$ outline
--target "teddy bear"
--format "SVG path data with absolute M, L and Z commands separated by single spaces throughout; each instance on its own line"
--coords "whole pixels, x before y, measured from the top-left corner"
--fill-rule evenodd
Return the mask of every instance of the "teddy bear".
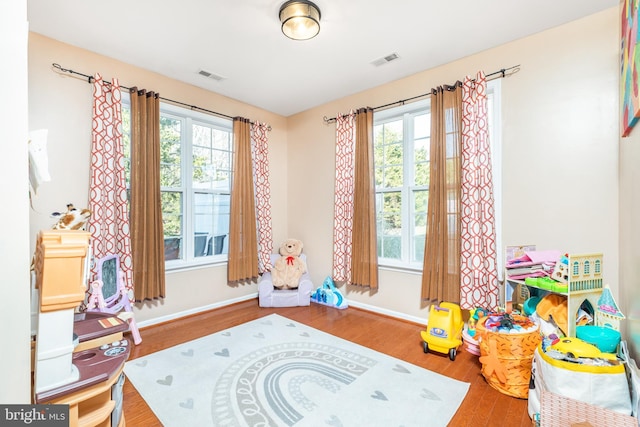
M 277 259 L 271 273 L 274 287 L 278 289 L 294 289 L 298 287 L 300 278 L 306 271 L 306 267 L 305 263 L 300 257 L 303 248 L 303 244 L 300 240 L 289 238 L 280 245 L 279 252 L 281 257 Z

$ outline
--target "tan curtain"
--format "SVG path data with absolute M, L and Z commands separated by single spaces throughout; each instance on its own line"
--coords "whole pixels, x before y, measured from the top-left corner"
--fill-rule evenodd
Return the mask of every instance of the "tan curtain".
M 140 301 L 165 298 L 165 279 L 164 246 L 160 186 L 160 108 L 159 97 L 157 93 L 140 90 L 134 87 L 130 89 L 131 110 L 131 233 L 135 300 Z
M 462 104 L 461 89 L 457 83 L 455 86 L 445 86 L 432 90 L 431 99 L 430 179 L 427 218 L 427 225 L 422 282 L 422 300 L 433 303 L 444 301 L 460 303 L 460 194 L 461 108 Z
M 258 279 L 258 257 L 254 190 L 252 168 L 251 139 L 251 125 L 248 119 L 236 117 L 233 121 L 234 147 L 233 174 L 231 196 L 228 265 L 228 283 L 252 281 Z
M 360 108 L 356 114 L 356 131 L 354 181 L 354 224 L 352 237 L 351 284 L 359 286 L 364 286 L 374 289 L 378 288 L 378 270 L 376 224 L 374 167 L 373 158 L 373 110 L 369 108 Z

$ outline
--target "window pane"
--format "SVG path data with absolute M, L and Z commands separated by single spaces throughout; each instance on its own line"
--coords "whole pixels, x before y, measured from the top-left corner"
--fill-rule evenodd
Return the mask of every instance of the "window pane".
M 182 193 L 178 192 L 171 192 L 161 191 L 162 209 L 162 213 L 164 232 L 165 260 L 182 259 L 182 231 L 183 227 L 182 198 Z
M 402 119 L 400 119 L 384 124 L 384 132 L 383 134 L 384 138 L 384 142 L 387 144 L 395 142 L 402 142 L 403 138 L 403 123 Z
M 217 129 L 212 129 L 213 143 L 213 148 L 221 150 L 231 151 L 231 133 L 229 132 Z
M 428 191 L 425 190 L 413 191 L 414 203 L 414 225 L 412 245 L 411 251 L 412 255 L 412 262 L 422 262 L 424 257 L 424 253 L 427 219 Z
M 415 164 L 414 168 L 415 168 L 414 172 L 415 176 L 415 186 L 423 186 L 428 187 L 430 182 L 430 162 L 426 162 L 422 163 Z
M 403 157 L 402 142 L 403 134 L 402 130 L 403 120 L 395 120 L 374 127 L 374 151 L 375 179 L 377 187 L 392 188 L 397 188 L 402 186 L 403 182 Z
M 384 169 L 384 177 L 383 188 L 397 188 L 402 186 L 403 182 L 403 169 L 401 165 L 398 166 L 388 167 Z
M 211 159 L 212 155 L 211 150 L 208 148 L 193 146 L 193 153 L 192 161 L 193 173 L 192 179 L 193 187 L 199 189 L 210 189 L 214 170 Z
M 199 124 L 201 125 L 193 125 L 194 142 L 193 149 L 193 173 L 192 180 L 194 189 L 205 190 L 218 190 L 229 191 L 230 187 L 231 151 L 231 133 L 226 131 Z
M 207 148 L 211 148 L 211 128 L 195 124 L 192 126 L 193 134 L 193 145 Z
M 160 117 L 160 138 L 161 148 L 160 157 L 160 183 L 161 187 L 177 187 L 181 186 L 181 168 L 180 164 L 181 150 L 181 120 L 163 116 Z
M 401 201 L 402 197 L 400 192 L 390 192 L 386 193 L 378 193 L 376 206 L 378 210 L 377 218 L 378 250 L 378 255 L 385 258 L 401 259 L 402 245 L 402 232 Z
M 194 196 L 194 256 L 198 257 L 203 256 L 223 254 L 228 253 L 227 246 L 226 237 L 229 231 L 230 199 L 230 194 L 197 193 Z
M 430 114 L 421 114 L 414 117 L 414 138 L 419 139 L 428 138 L 430 135 Z
M 414 117 L 414 139 L 413 143 L 414 149 L 413 162 L 414 166 L 413 169 L 414 185 L 419 186 L 428 186 L 429 182 L 430 162 L 430 114 L 422 114 Z

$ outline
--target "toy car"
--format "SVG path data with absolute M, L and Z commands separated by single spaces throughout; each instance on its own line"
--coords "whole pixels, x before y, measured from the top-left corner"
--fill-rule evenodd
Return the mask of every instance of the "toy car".
M 425 331 L 421 331 L 421 336 L 423 340 L 423 349 L 426 354 L 431 350 L 449 355 L 450 360 L 455 360 L 458 348 L 462 343 L 462 333 L 464 322 L 463 322 L 460 308 L 458 304 L 447 302 L 443 302 L 439 305 L 431 304 L 427 327 Z

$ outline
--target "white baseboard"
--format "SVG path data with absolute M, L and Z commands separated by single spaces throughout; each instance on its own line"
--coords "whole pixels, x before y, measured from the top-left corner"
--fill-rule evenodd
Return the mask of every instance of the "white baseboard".
M 203 312 L 259 297 L 257 293 L 253 293 L 245 296 L 187 310 L 138 322 L 137 325 L 139 329 L 174 320 L 183 317 Z M 348 304 L 353 307 L 379 314 L 385 315 L 422 325 L 426 325 L 428 321 L 427 318 L 423 318 L 402 313 L 355 301 L 349 301 Z
M 256 299 L 258 296 L 257 292 L 245 296 L 203 306 L 159 317 L 138 322 L 137 323 L 138 328 L 140 329 L 154 325 L 177 319 L 183 317 L 207 311 L 240 302 L 252 299 Z
M 364 303 L 348 300 L 349 307 L 350 306 L 379 314 L 381 314 L 400 319 L 405 320 L 422 325 L 427 325 L 429 319 L 415 316 L 408 315 L 404 313 L 386 309 L 375 306 L 369 305 Z

